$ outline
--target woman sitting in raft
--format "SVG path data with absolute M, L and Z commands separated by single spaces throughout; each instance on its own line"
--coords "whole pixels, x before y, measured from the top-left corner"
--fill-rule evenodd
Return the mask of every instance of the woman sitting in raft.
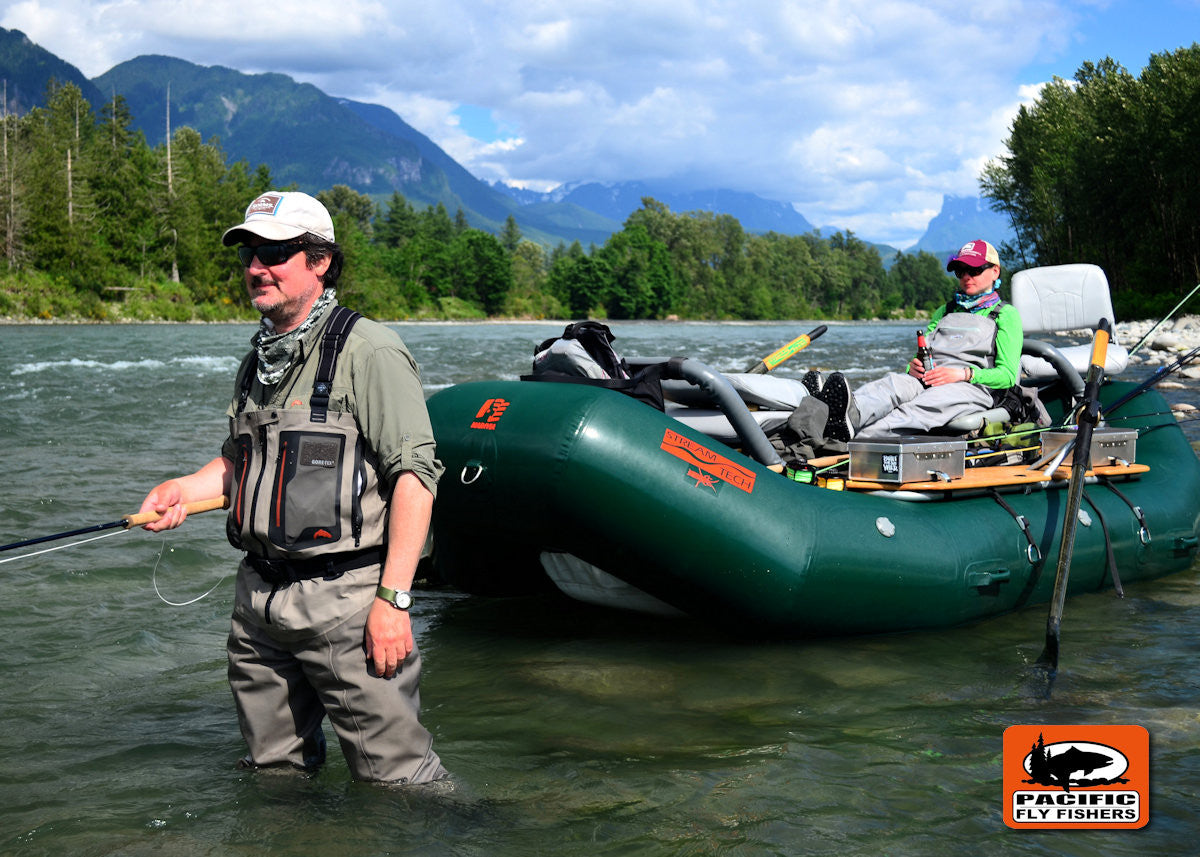
M 925 332 L 934 368 L 926 371 L 919 356 L 910 359 L 906 373 L 891 373 L 851 391 L 843 373 L 833 372 L 823 384 L 816 371 L 805 376 L 805 384 L 814 395 L 801 402 L 811 408 L 809 426 L 820 426 L 820 401 L 829 409 L 821 439 L 812 438 L 812 446 L 829 451 L 844 451 L 844 444 L 853 437 L 926 432 L 943 426 L 958 417 L 987 410 L 1004 401 L 1018 383 L 1023 337 L 1021 319 L 1015 307 L 1002 301 L 998 292 L 1001 272 L 997 250 L 985 240 L 975 240 L 964 245 L 947 263 L 947 270 L 957 276 L 959 285 L 952 299 L 934 312 Z

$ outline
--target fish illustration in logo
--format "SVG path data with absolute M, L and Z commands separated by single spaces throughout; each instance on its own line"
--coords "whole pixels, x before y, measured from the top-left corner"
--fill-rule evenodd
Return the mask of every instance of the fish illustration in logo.
M 1073 742 L 1064 742 L 1046 747 L 1043 737 L 1039 735 L 1038 743 L 1032 747 L 1025 765 L 1031 776 L 1025 783 L 1060 787 L 1066 792 L 1070 792 L 1071 787 L 1085 787 L 1129 782 L 1120 776 L 1126 770 L 1128 762 L 1120 752 L 1101 744 Z M 1094 779 L 1084 778 L 1097 771 L 1113 774 L 1108 777 L 1101 776 Z M 1065 747 L 1055 754 L 1055 746 Z

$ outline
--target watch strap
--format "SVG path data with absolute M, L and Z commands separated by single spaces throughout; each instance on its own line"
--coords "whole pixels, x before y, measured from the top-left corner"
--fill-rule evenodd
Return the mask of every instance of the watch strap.
M 376 597 L 380 598 L 398 609 L 408 609 L 407 606 L 402 607 L 397 602 L 397 598 L 401 593 L 396 590 L 380 585 L 378 585 L 376 593 Z M 411 605 L 411 595 L 405 591 L 403 594 L 408 596 L 408 599 Z

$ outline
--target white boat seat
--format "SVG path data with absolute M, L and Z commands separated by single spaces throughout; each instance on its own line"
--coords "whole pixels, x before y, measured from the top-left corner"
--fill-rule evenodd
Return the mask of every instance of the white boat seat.
M 1102 317 L 1116 327 L 1109 286 L 1103 269 L 1093 264 L 1067 264 L 1027 269 L 1014 274 L 1011 284 L 1012 303 L 1020 313 L 1026 342 L 1021 361 L 1022 377 L 1035 384 L 1044 384 L 1061 378 L 1073 388 L 1083 389 L 1081 379 L 1086 373 L 1091 359 L 1091 343 L 1057 348 L 1029 335 L 1034 334 L 1083 329 L 1095 330 Z M 1111 376 L 1124 371 L 1130 359 L 1127 350 L 1115 342 L 1115 335 L 1110 341 L 1106 354 L 1105 374 Z M 1071 378 L 1068 368 L 1077 374 Z

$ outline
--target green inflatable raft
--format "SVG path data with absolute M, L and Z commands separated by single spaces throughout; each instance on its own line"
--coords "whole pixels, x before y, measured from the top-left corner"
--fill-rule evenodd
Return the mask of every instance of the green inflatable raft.
M 481 381 L 438 392 L 428 403 L 446 474 L 439 487 L 433 522 L 433 565 L 436 576 L 466 592 L 493 596 L 533 592 L 553 585 L 582 600 L 654 612 L 681 613 L 750 635 L 833 635 L 954 626 L 1049 600 L 1053 587 L 1070 471 L 1065 465 L 1047 474 L 1024 466 L 967 467 L 962 477 L 929 470 L 915 482 L 879 482 L 850 476 L 804 483 L 696 429 L 677 418 L 618 392 L 584 384 Z M 1200 463 L 1159 392 L 1149 388 L 1121 411 L 1135 416 L 1111 421 L 1124 457 L 1106 458 L 1096 443 L 1075 536 L 1068 594 L 1093 591 L 1176 572 L 1192 566 L 1200 520 Z M 1134 386 L 1112 381 L 1102 387 L 1101 401 L 1111 404 Z
M 1074 432 L 1045 432 L 1034 469 L 1006 453 L 968 457 L 962 436 L 854 440 L 845 466 L 806 483 L 789 477 L 766 434 L 798 405 L 782 379 L 764 375 L 725 376 L 693 361 L 676 359 L 661 365 L 663 411 L 616 391 L 584 383 L 476 382 L 446 389 L 428 400 L 440 457 L 448 467 L 434 508 L 432 561 L 435 575 L 471 594 L 522 594 L 552 585 L 583 601 L 652 612 L 685 614 L 743 634 L 830 635 L 952 626 L 1051 600 L 1065 528 L 1070 561 L 1067 594 L 1093 591 L 1188 569 L 1196 557 L 1200 519 L 1200 462 L 1151 379 L 1140 385 L 1108 380 L 1098 391 L 1104 423 L 1092 436 L 1082 497 L 1063 457 Z M 1030 334 L 1112 327 L 1113 311 L 1105 273 L 1095 265 L 1071 264 L 1018 271 L 1011 280 L 1011 299 L 1023 323 L 1022 385 L 1037 389 L 1052 422 L 1063 423 L 1095 389 L 1094 380 L 1119 376 L 1130 356 L 1121 346 L 1055 345 Z M 537 360 L 568 359 L 575 344 L 569 330 Z M 947 430 L 972 432 L 1013 415 L 988 412 Z M 1067 505 L 1079 510 L 1064 529 Z

